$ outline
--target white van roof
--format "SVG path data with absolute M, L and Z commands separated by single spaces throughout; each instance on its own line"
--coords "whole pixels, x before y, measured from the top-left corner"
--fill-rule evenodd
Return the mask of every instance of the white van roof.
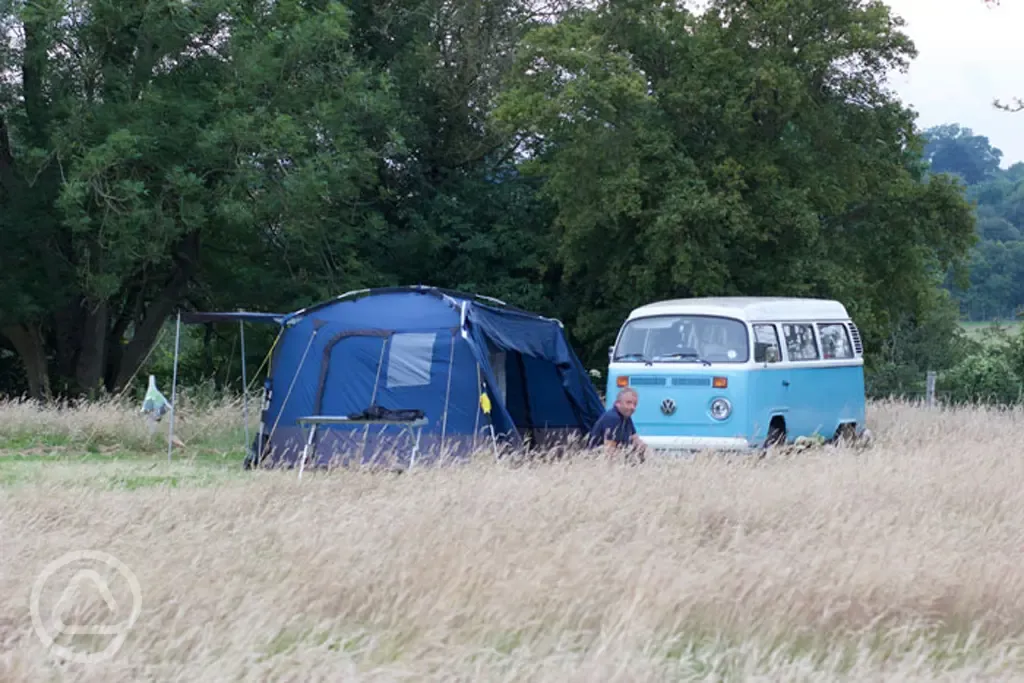
M 753 322 L 760 321 L 807 321 L 830 320 L 844 321 L 851 319 L 843 304 L 835 300 L 787 297 L 707 297 L 658 301 L 633 309 L 627 319 L 660 315 L 675 315 L 698 314 L 731 317 Z

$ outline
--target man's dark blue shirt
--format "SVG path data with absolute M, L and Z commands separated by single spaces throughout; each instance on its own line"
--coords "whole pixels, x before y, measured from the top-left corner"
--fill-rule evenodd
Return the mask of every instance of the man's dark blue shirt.
M 614 406 L 602 415 L 594 424 L 589 434 L 588 441 L 588 447 L 593 448 L 603 445 L 606 440 L 611 440 L 622 446 L 629 446 L 631 442 L 631 437 L 637 433 L 631 417 L 627 418 L 621 415 Z

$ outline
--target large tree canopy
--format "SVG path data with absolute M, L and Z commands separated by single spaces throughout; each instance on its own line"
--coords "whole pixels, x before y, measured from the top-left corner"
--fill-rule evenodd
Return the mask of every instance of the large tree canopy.
M 923 178 L 913 114 L 885 89 L 884 72 L 904 67 L 915 51 L 884 3 L 849 0 L 715 0 L 705 14 L 693 14 L 681 4 L 623 0 L 606 3 L 530 33 L 521 46 L 517 72 L 496 115 L 510 127 L 530 133 L 527 168 L 544 179 L 544 192 L 556 205 L 560 257 L 567 267 L 563 287 L 571 293 L 575 328 L 597 351 L 632 304 L 656 298 L 724 294 L 835 296 L 848 303 L 873 340 L 900 317 L 926 315 L 938 278 L 962 259 L 973 238 L 973 218 L 959 188 L 944 177 Z
M 388 141 L 388 100 L 382 79 L 358 65 L 351 55 L 348 14 L 336 3 L 279 2 L 271 5 L 243 0 L 205 0 L 184 4 L 173 0 L 93 1 L 82 3 L 25 3 L 6 22 L 16 24 L 18 42 L 4 54 L 4 67 L 20 72 L 20 83 L 6 83 L 0 132 L 3 271 L 1 325 L 28 366 L 33 393 L 47 393 L 51 357 L 57 376 L 75 391 L 118 388 L 138 366 L 165 320 L 197 279 L 220 273 L 210 286 L 251 302 L 264 287 L 302 287 L 302 268 L 329 278 L 343 268 L 353 282 L 359 279 L 359 264 L 348 247 L 373 225 L 359 199 L 375 181 L 375 161 Z M 232 274 L 238 263 L 262 259 L 290 265 L 292 286 L 277 281 L 280 264 L 245 282 L 254 289 L 241 290 Z
M 930 172 L 959 175 L 967 185 L 979 183 L 999 171 L 1002 151 L 993 147 L 986 136 L 977 135 L 970 129 L 953 124 L 929 128 L 923 133 L 927 142 L 924 148 L 924 159 L 928 162 Z
M 848 0 L 714 0 L 706 12 L 695 14 L 678 1 L 474 0 L 287 0 L 270 4 L 243 0 L 89 0 L 2 5 L 0 23 L 16 40 L 1 46 L 0 138 L 0 378 L 7 348 L 15 349 L 34 395 L 118 390 L 133 376 L 177 306 L 289 310 L 349 289 L 388 284 L 425 283 L 476 290 L 564 319 L 587 362 L 599 362 L 625 312 L 654 298 L 715 294 L 787 294 L 837 296 L 850 306 L 872 351 L 895 330 L 949 320 L 937 285 L 964 260 L 974 235 L 974 217 L 958 183 L 945 174 L 927 174 L 913 114 L 886 90 L 884 74 L 913 58 L 913 48 L 883 3 Z

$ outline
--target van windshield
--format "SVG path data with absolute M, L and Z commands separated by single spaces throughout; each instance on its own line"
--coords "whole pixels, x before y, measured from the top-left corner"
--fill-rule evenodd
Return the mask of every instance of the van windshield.
M 742 363 L 748 361 L 749 349 L 747 328 L 741 321 L 724 317 L 693 315 L 663 315 L 635 319 L 626 323 L 621 334 L 613 355 L 613 361 L 630 361 Z

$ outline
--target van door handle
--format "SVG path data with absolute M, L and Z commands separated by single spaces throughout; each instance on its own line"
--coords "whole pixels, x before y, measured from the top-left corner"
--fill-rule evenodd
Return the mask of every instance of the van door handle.
M 790 384 L 791 383 L 787 380 L 783 380 L 782 383 L 783 386 L 788 387 Z

